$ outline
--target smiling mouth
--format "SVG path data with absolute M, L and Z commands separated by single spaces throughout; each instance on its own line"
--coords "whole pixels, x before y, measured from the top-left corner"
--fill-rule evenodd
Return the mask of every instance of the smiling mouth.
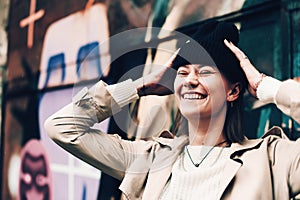
M 203 94 L 193 93 L 191 94 L 183 94 L 182 97 L 184 99 L 194 100 L 194 99 L 198 100 L 199 99 L 204 99 L 209 95 Z

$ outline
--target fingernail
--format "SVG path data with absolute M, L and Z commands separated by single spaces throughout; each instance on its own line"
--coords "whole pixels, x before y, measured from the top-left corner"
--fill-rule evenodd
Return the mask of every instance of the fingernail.
M 175 52 L 174 54 L 177 55 L 181 49 L 182 48 L 178 48 Z
M 181 48 L 178 48 L 173 54 L 172 59 L 174 59 L 178 54 Z

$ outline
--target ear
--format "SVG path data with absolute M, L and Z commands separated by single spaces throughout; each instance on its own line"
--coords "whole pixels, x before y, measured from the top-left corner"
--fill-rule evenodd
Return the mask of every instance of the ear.
M 230 88 L 232 88 L 228 91 L 227 96 L 227 100 L 228 102 L 232 102 L 236 100 L 239 96 L 241 91 L 241 85 L 238 81 L 237 83 L 232 84 Z

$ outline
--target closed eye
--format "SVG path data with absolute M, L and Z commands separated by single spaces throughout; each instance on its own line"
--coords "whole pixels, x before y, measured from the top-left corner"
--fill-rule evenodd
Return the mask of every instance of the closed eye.
M 215 71 L 207 70 L 201 70 L 197 73 L 201 75 L 209 75 L 217 73 Z
M 178 76 L 187 76 L 189 74 L 188 71 L 182 70 L 178 70 L 177 73 Z

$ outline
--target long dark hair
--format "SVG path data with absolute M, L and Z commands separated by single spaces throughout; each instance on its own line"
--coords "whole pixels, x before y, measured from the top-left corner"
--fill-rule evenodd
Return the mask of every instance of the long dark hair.
M 232 102 L 228 102 L 227 105 L 227 110 L 226 117 L 223 130 L 226 141 L 231 143 L 235 142 L 237 143 L 241 143 L 245 140 L 245 135 L 243 129 L 243 95 L 244 91 L 245 90 L 241 91 L 239 96 L 238 99 Z

